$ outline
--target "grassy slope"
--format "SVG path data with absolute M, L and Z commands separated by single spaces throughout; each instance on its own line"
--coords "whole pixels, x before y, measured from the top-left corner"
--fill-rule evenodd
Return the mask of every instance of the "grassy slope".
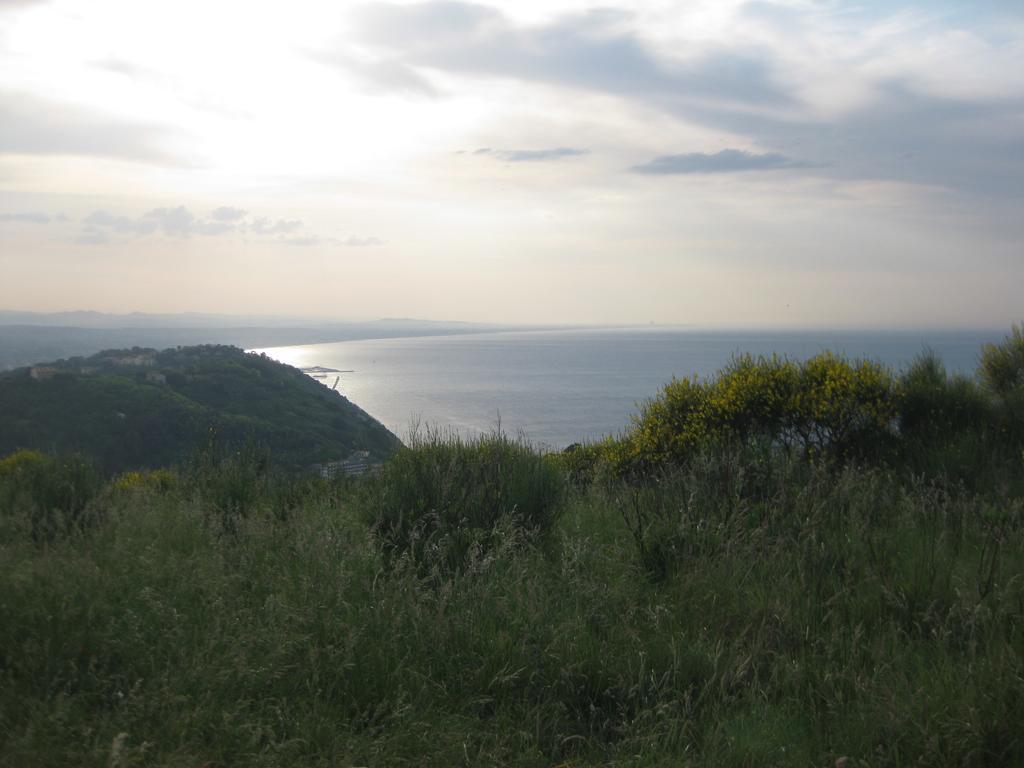
M 175 491 L 113 490 L 99 499 L 105 517 L 95 528 L 43 545 L 33 542 L 17 513 L 0 518 L 0 762 L 11 765 L 616 765 L 822 766 L 849 755 L 849 765 L 1021 765 L 1024 759 L 1024 537 L 1020 500 L 957 491 L 875 470 L 834 472 L 782 461 L 763 463 L 708 456 L 680 475 L 645 488 L 614 485 L 571 491 L 557 505 L 558 520 L 547 537 L 535 538 L 510 523 L 494 548 L 475 551 L 456 572 L 385 558 L 366 525 L 380 487 L 313 485 L 290 512 L 269 497 L 243 518 L 232 517 L 187 485 Z M 639 515 L 645 522 L 646 561 L 630 533 Z M 668 567 L 645 568 L 657 543 Z M 512 472 L 506 457 L 495 461 L 495 472 Z
M 230 440 L 254 439 L 269 445 L 280 462 L 297 465 L 344 457 L 354 450 L 367 449 L 380 459 L 392 451 L 397 441 L 385 428 L 343 397 L 288 366 L 229 347 L 191 347 L 157 353 L 154 367 L 144 369 L 103 365 L 104 354 L 65 366 L 70 371 L 43 381 L 34 381 L 24 369 L 0 377 L 0 454 L 24 447 L 60 452 L 81 451 L 94 456 L 108 469 L 165 466 L 182 460 L 214 429 Z M 163 372 L 167 378 L 166 386 L 144 381 L 145 371 Z M 87 376 L 73 373 L 81 366 L 101 366 L 96 374 Z

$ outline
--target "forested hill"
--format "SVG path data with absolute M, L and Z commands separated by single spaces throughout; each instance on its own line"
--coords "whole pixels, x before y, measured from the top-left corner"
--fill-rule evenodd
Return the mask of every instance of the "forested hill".
M 214 434 L 221 445 L 253 442 L 268 446 L 276 462 L 294 466 L 344 459 L 357 451 L 368 451 L 373 459 L 384 459 L 399 443 L 393 434 L 346 398 L 290 366 L 229 346 L 203 345 L 159 351 L 139 348 L 107 351 L 85 358 L 72 358 L 45 365 L 18 369 L 0 375 L 0 455 L 23 447 L 57 453 L 82 452 L 93 456 L 108 471 L 164 466 L 184 461 Z

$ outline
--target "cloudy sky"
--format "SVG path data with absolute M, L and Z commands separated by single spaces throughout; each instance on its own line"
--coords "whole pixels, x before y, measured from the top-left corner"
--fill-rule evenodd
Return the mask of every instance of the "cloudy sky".
M 616 5 L 571 0 L 456 2 L 176 2 L 0 0 L 0 309 L 271 313 L 358 318 L 392 316 L 515 322 L 678 323 L 706 326 L 1005 327 L 1024 318 L 1024 9 L 1020 0 L 849 0 L 655 0 Z

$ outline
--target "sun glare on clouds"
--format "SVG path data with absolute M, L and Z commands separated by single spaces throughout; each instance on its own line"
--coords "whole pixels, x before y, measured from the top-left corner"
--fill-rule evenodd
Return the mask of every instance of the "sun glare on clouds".
M 834 274 L 914 274 L 940 292 L 936 273 L 979 270 L 1009 283 L 1024 276 L 1008 254 L 1024 237 L 1019 219 L 1006 214 L 1019 196 L 1019 100 L 1024 94 L 1024 28 L 1018 19 L 938 9 L 937 4 L 786 0 L 658 0 L 615 6 L 583 0 L 244 3 L 38 0 L 0 7 L 0 207 L 1 267 L 11 268 L 18 252 L 65 265 L 80 254 L 102 280 L 135 257 L 131 273 L 145 295 L 173 253 L 190 254 L 190 276 L 214 284 L 204 295 L 184 293 L 181 309 L 195 309 L 249 259 L 243 302 L 289 304 L 278 290 L 286 273 L 290 284 L 345 282 L 359 314 L 375 315 L 387 296 L 406 296 L 412 305 L 394 311 L 482 319 L 563 319 L 618 321 L 758 312 L 771 322 L 770 302 L 754 296 L 759 280 L 734 277 L 736 269 L 799 273 L 806 289 L 818 269 L 822 296 L 805 303 L 826 317 L 843 293 Z M 86 222 L 97 211 L 132 222 L 155 210 L 184 208 L 198 220 L 223 205 L 244 208 L 251 218 L 302 221 L 302 231 L 255 240 L 242 229 L 98 236 Z M 483 274 L 493 282 L 576 284 L 581 296 L 560 302 L 538 289 L 528 310 L 509 293 L 481 302 L 473 280 Z M 731 281 L 737 293 L 707 302 L 673 302 L 671 286 L 686 275 L 713 292 Z M 39 274 L 20 267 L 21 285 L 0 302 L 31 302 L 58 292 Z M 972 319 L 1010 316 L 1010 306 L 978 306 Z M 608 286 L 629 286 L 617 302 L 606 301 Z

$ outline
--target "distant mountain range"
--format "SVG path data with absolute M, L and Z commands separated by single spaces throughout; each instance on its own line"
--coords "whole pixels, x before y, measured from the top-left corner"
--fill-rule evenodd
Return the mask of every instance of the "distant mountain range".
M 112 329 L 137 328 L 331 328 L 390 328 L 430 330 L 466 330 L 499 329 L 509 326 L 482 323 L 424 320 L 412 318 L 394 318 L 343 320 L 312 316 L 264 315 L 241 315 L 187 312 L 183 313 L 155 314 L 138 312 L 124 313 L 105 313 L 87 310 L 82 310 L 48 313 L 0 310 L 0 326 L 25 325 Z
M 138 346 L 158 349 L 201 344 L 224 344 L 248 348 L 255 348 L 364 339 L 478 333 L 513 330 L 542 329 L 538 326 L 521 326 L 396 318 L 344 321 L 323 318 L 261 315 L 245 316 L 194 313 L 172 314 L 111 314 L 88 311 L 41 313 L 0 310 L 0 370 L 68 357 L 90 355 L 106 349 Z

